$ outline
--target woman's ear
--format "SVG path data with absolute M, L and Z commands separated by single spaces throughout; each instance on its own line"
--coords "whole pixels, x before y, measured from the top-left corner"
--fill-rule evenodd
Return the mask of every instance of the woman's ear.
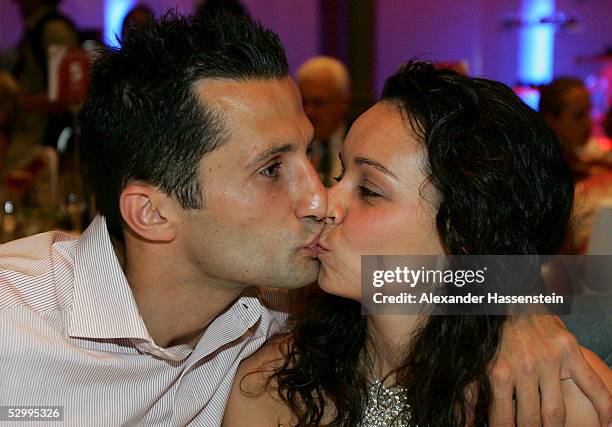
M 122 217 L 127 226 L 137 235 L 145 240 L 156 242 L 169 242 L 175 239 L 176 235 L 175 218 L 174 211 L 176 208 L 176 202 L 169 196 L 158 189 L 150 185 L 139 183 L 130 183 L 121 192 L 119 204 Z

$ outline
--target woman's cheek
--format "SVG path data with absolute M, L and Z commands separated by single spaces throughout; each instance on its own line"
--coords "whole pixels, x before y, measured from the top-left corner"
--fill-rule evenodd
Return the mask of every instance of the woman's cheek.
M 345 223 L 346 227 L 344 236 L 348 239 L 345 246 L 361 255 L 365 254 L 370 255 L 384 255 L 403 254 L 406 248 L 407 243 L 405 237 L 410 231 L 410 221 L 405 211 L 397 208 L 393 209 L 389 208 L 372 209 L 360 215 L 355 215 L 351 218 L 347 218 Z

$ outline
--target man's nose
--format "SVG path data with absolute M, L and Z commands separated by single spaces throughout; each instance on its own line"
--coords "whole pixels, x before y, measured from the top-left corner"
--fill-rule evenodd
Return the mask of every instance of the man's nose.
M 302 180 L 302 184 L 299 190 L 300 196 L 297 198 L 295 210 L 298 218 L 316 221 L 323 221 L 327 211 L 327 191 L 320 179 L 312 164 L 309 161 L 304 164 L 304 176 Z

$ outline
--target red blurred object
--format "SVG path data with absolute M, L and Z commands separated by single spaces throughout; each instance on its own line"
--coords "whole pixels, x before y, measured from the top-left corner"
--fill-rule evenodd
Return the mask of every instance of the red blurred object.
M 19 193 L 24 191 L 30 187 L 40 172 L 45 168 L 45 161 L 38 156 L 31 161 L 22 169 L 9 171 L 5 178 L 5 184 L 9 191 Z
M 28 172 L 21 170 L 15 170 L 9 172 L 5 178 L 5 184 L 8 190 L 15 193 L 20 193 L 26 190 L 32 183 L 34 178 L 32 174 Z
M 84 101 L 89 83 L 90 55 L 84 49 L 78 48 L 71 48 L 64 46 L 51 46 L 49 50 L 49 68 L 48 97 L 51 102 L 70 102 L 78 104 Z

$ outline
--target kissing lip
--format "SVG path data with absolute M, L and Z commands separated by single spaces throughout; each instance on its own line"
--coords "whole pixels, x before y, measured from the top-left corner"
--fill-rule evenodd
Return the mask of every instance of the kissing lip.
M 301 248 L 312 249 L 319 245 L 319 240 L 322 233 L 323 232 L 320 232 L 316 234 L 316 235 L 311 241 Z
M 326 246 L 322 244 L 320 240 L 319 240 L 317 244 L 318 247 L 321 252 L 326 252 L 330 250 L 326 247 Z

